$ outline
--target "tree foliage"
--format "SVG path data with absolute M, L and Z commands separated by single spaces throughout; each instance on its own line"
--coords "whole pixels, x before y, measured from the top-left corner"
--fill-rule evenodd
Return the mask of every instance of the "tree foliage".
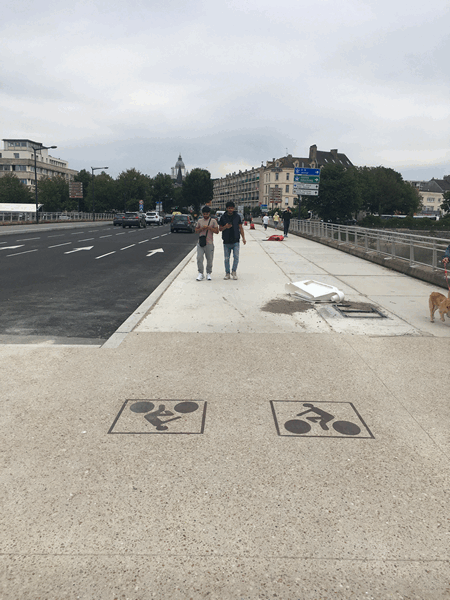
M 116 208 L 117 200 L 115 181 L 110 175 L 103 171 L 99 175 L 95 175 L 89 186 L 87 196 L 85 200 L 88 213 L 89 212 L 96 212 L 96 213 L 113 211 Z
M 43 212 L 56 212 L 77 209 L 77 201 L 74 199 L 69 199 L 69 186 L 64 177 L 58 176 L 53 178 L 46 177 L 38 181 L 38 194 L 39 204 L 43 204 Z
M 361 196 L 360 189 L 358 185 L 357 172 L 353 167 L 348 169 L 341 165 L 331 164 L 321 168 L 320 190 L 318 196 L 309 196 L 303 197 L 302 210 L 310 210 L 324 220 L 339 221 L 345 221 L 352 218 L 361 208 Z
M 213 183 L 210 172 L 204 169 L 198 168 L 194 168 L 186 177 L 182 189 L 182 199 L 184 206 L 188 208 L 192 206 L 195 213 L 198 213 L 202 206 L 213 198 Z
M 408 214 L 412 215 L 419 210 L 421 202 L 420 196 L 417 189 L 404 181 L 401 174 L 389 168 L 379 166 L 377 167 L 361 167 L 357 169 L 359 178 L 359 182 L 363 204 L 363 209 L 371 214 L 375 213 L 380 215 L 385 214 Z
M 158 173 L 151 182 L 151 192 L 152 206 L 155 207 L 157 202 L 162 202 L 163 212 L 169 212 L 174 204 L 175 196 L 175 189 L 170 175 Z
M 449 213 L 450 211 L 450 191 L 448 191 L 444 193 L 444 199 L 440 207 L 444 212 Z
M 121 172 L 116 180 L 116 197 L 115 204 L 112 208 L 118 210 L 139 211 L 139 202 L 141 199 L 144 203 L 144 210 L 148 210 L 152 208 L 151 191 L 151 178 L 137 170 L 133 168 L 125 171 Z
M 35 201 L 34 196 L 27 186 L 20 181 L 14 174 L 9 173 L 0 178 L 0 203 L 32 203 Z

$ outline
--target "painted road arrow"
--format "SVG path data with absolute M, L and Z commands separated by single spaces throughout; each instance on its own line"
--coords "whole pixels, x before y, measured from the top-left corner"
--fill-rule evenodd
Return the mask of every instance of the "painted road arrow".
M 11 249 L 15 249 L 25 246 L 23 245 L 19 245 L 15 246 L 5 247 L 0 248 L 0 250 Z
M 161 248 L 153 250 L 151 250 L 147 255 L 147 257 L 149 257 L 155 254 L 156 253 L 163 252 L 165 251 Z
M 84 250 L 89 250 L 93 248 L 93 246 L 89 246 L 91 247 L 87 247 L 77 248 L 71 251 L 65 252 L 65 254 L 67 254 Z

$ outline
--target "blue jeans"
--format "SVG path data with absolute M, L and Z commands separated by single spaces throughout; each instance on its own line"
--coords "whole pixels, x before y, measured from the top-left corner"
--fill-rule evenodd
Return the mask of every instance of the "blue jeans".
M 236 272 L 239 260 L 239 256 L 240 242 L 235 243 L 231 244 L 224 243 L 224 256 L 225 270 L 226 274 L 230 274 L 230 257 L 232 251 L 233 253 L 233 261 L 232 272 Z

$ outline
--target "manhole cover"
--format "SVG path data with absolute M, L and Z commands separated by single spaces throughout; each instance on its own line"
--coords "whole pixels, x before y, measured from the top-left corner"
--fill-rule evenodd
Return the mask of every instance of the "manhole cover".
M 354 303 L 348 302 L 347 303 L 335 304 L 332 306 L 344 317 L 349 318 L 388 318 L 381 311 L 372 305 L 366 303 L 352 302 Z

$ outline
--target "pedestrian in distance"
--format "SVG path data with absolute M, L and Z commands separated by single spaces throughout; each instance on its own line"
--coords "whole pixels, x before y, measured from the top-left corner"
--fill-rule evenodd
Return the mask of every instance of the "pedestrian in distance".
M 268 230 L 267 229 L 269 223 L 269 219 L 268 215 L 264 215 L 263 218 L 263 222 L 264 230 Z
M 233 262 L 231 270 L 231 275 L 234 280 L 238 279 L 237 274 L 237 269 L 239 261 L 240 236 L 245 246 L 246 242 L 241 216 L 235 210 L 235 203 L 229 200 L 226 204 L 226 211 L 221 217 L 219 221 L 219 229 L 222 233 L 224 247 L 225 279 L 230 280 L 230 261 L 231 253 L 233 253 Z
M 213 235 L 219 233 L 219 229 L 217 221 L 211 217 L 211 211 L 210 207 L 205 205 L 202 209 L 202 218 L 198 219 L 195 232 L 199 234 L 199 239 L 197 245 L 197 262 L 198 272 L 197 281 L 200 281 L 204 279 L 204 259 L 206 256 L 206 276 L 207 280 L 211 280 L 213 262 L 214 250 Z
M 446 267 L 450 259 L 450 244 L 446 249 L 442 259 L 442 262 L 444 265 Z
M 284 237 L 288 237 L 288 233 L 290 225 L 290 221 L 292 217 L 292 215 L 290 207 L 288 206 L 284 212 L 282 213 L 282 217 L 284 225 Z
M 275 224 L 275 228 L 278 229 L 279 222 L 280 218 L 278 211 L 273 215 L 273 219 Z

